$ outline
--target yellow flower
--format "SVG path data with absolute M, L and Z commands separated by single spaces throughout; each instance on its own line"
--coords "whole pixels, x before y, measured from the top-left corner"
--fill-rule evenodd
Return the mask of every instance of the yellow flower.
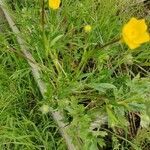
M 85 25 L 84 27 L 84 31 L 88 33 L 89 32 L 93 29 L 92 28 L 90 25 Z
M 128 23 L 124 25 L 122 32 L 123 41 L 128 45 L 130 49 L 134 49 L 138 47 L 143 43 L 150 41 L 150 35 L 147 30 L 147 26 L 145 22 L 145 19 L 139 19 L 139 20 L 133 17 L 133 19 L 132 17 Z
M 55 10 L 56 8 L 57 10 L 60 6 L 61 1 L 59 0 L 49 0 L 49 7 Z

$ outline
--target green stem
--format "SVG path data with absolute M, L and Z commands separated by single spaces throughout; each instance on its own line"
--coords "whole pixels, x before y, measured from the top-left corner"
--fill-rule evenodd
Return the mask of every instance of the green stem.
M 115 133 L 107 129 L 103 128 L 100 128 L 106 131 L 107 132 L 108 132 L 113 135 L 120 139 L 124 140 L 125 141 L 131 145 L 135 150 L 141 150 L 138 146 L 131 142 L 127 139 L 126 139 L 123 137 L 119 135 L 118 135 Z
M 44 32 L 45 19 L 45 5 L 44 0 L 42 0 L 42 8 L 41 17 L 41 21 L 42 31 Z
M 77 69 L 76 74 L 77 72 L 77 78 L 79 76 L 84 68 L 85 65 L 89 58 L 94 55 L 95 51 L 95 49 L 92 51 L 91 51 L 87 58 L 85 58 L 85 54 L 87 54 L 87 53 L 86 49 L 83 55 L 80 63 Z M 115 39 L 103 45 L 101 45 L 97 44 L 96 47 L 97 48 L 99 48 L 99 50 L 103 49 L 107 47 L 120 41 L 120 38 L 116 38 L 118 39 Z
M 103 45 L 101 45 L 97 44 L 96 47 L 100 49 L 102 49 L 116 43 L 120 41 L 120 38 L 116 38 L 118 39 L 115 39 Z

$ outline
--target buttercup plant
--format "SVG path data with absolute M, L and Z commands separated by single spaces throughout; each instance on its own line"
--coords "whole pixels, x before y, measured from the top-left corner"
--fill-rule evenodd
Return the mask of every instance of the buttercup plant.
M 14 24 L 19 27 L 23 39 L 27 45 L 29 51 L 36 61 L 25 57 L 20 51 L 17 41 L 15 40 L 9 44 L 12 39 L 8 40 L 9 50 L 5 56 L 3 50 L 1 59 L 3 68 L 13 73 L 12 77 L 19 85 L 18 103 L 22 104 L 18 111 L 18 106 L 17 104 L 14 112 L 18 114 L 20 125 L 14 125 L 18 130 L 20 126 L 28 134 L 21 133 L 21 138 L 14 139 L 14 134 L 10 140 L 6 132 L 0 131 L 0 143 L 4 144 L 4 149 L 12 145 L 14 149 L 29 149 L 46 148 L 44 149 L 77 150 L 73 148 L 68 148 L 68 143 L 74 146 L 79 150 L 120 149 L 137 149 L 134 136 L 138 137 L 137 130 L 141 130 L 141 127 L 147 127 L 145 120 L 140 122 L 138 117 L 143 117 L 141 111 L 146 114 L 146 109 L 150 107 L 144 103 L 149 100 L 149 86 L 148 71 L 145 66 L 148 65 L 149 48 L 146 44 L 141 47 L 141 51 L 131 53 L 130 49 L 134 49 L 149 41 L 148 25 L 146 23 L 146 19 L 138 19 L 134 17 L 129 18 L 128 16 L 134 16 L 135 13 L 128 14 L 124 12 L 118 14 L 122 8 L 116 2 L 111 0 L 101 1 L 79 0 L 75 1 L 63 0 L 44 0 L 40 3 L 36 0 L 26 0 L 27 3 L 22 6 L 26 8 L 23 13 L 28 15 L 22 15 L 22 8 L 18 8 L 14 12 Z M 37 78 L 37 81 L 42 80 L 47 90 L 42 98 L 37 88 L 37 85 L 34 80 L 31 81 L 31 73 L 27 72 L 25 77 L 22 77 L 25 71 L 28 66 L 23 59 L 26 59 L 34 63 L 33 68 L 37 63 L 37 67 L 41 76 Z M 10 127 L 13 129 L 12 121 L 7 116 L 13 117 L 10 115 L 6 115 L 6 119 L 0 118 L 2 126 L 8 130 L 10 135 L 16 131 L 10 132 Z M 22 125 L 21 116 L 30 120 L 34 126 L 35 130 L 34 132 L 32 126 Z M 10 68 L 15 62 L 19 67 Z M 130 19 L 121 25 L 125 17 Z M 32 82 L 25 88 L 26 81 Z M 52 123 L 50 121 L 51 115 L 54 119 Z M 16 55 L 21 57 L 18 62 Z M 128 117 L 128 112 L 134 115 Z M 8 97 L 4 98 L 4 105 Z M 48 128 L 51 124 L 55 128 Z M 62 1 L 63 7 L 59 10 Z M 43 105 L 38 109 L 39 103 Z M 7 120 L 8 126 L 6 124 L 3 120 Z M 39 27 L 39 19 L 42 23 Z M 12 56 L 10 52 L 16 52 Z M 15 37 L 20 34 L 14 33 Z M 31 8 L 33 1 L 35 5 Z M 26 95 L 20 99 L 22 94 Z M 62 115 L 57 115 L 58 111 Z M 129 130 L 133 127 L 133 132 Z M 6 41 L 9 37 L 10 36 L 6 36 Z M 142 74 L 143 80 L 139 75 Z M 36 138 L 32 137 L 36 134 Z M 12 90 L 12 85 L 9 86 Z M 30 115 L 34 116 L 32 119 Z M 20 143 L 14 144 L 19 141 Z

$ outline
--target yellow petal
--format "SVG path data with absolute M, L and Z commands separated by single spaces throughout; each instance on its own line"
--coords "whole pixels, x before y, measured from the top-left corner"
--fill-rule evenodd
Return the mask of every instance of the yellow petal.
M 140 44 L 135 43 L 128 38 L 129 37 L 123 36 L 123 38 L 124 42 L 128 45 L 130 49 L 134 49 L 140 46 Z
M 59 0 L 49 0 L 49 7 L 55 10 L 56 8 L 57 10 L 60 6 L 61 1 Z
M 136 44 L 130 43 L 128 45 L 130 49 L 135 49 L 141 46 L 139 45 L 141 44 Z
M 137 30 L 138 28 L 140 32 L 145 32 L 147 30 L 147 26 L 145 20 L 146 19 L 140 19 L 137 24 Z
M 133 18 L 126 24 L 125 24 L 122 31 L 123 35 L 125 34 L 125 35 L 129 37 L 127 38 L 131 38 L 138 35 L 140 30 L 138 29 L 137 28 L 137 20 L 134 18 Z
M 135 42 L 140 44 L 150 41 L 150 37 L 149 33 L 146 32 L 144 33 L 138 37 L 135 41 Z
M 128 23 L 126 24 L 131 27 L 132 27 L 137 25 L 138 21 L 136 18 L 132 17 Z

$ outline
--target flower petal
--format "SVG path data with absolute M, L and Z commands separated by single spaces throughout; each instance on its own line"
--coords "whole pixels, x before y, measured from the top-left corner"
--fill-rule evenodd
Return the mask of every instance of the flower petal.
M 150 37 L 149 33 L 146 32 L 144 33 L 138 37 L 135 41 L 135 42 L 140 44 L 150 41 Z
M 134 49 L 140 46 L 140 44 L 135 43 L 132 41 L 126 36 L 123 37 L 124 42 L 128 45 L 130 49 Z
M 59 0 L 49 0 L 49 7 L 55 10 L 56 8 L 57 10 L 60 6 L 61 1 Z
M 140 44 L 130 43 L 128 43 L 128 45 L 130 49 L 134 49 L 140 47 Z
M 147 30 L 147 26 L 145 20 L 146 19 L 140 19 L 137 24 L 137 28 L 138 28 L 140 32 L 145 32 Z

